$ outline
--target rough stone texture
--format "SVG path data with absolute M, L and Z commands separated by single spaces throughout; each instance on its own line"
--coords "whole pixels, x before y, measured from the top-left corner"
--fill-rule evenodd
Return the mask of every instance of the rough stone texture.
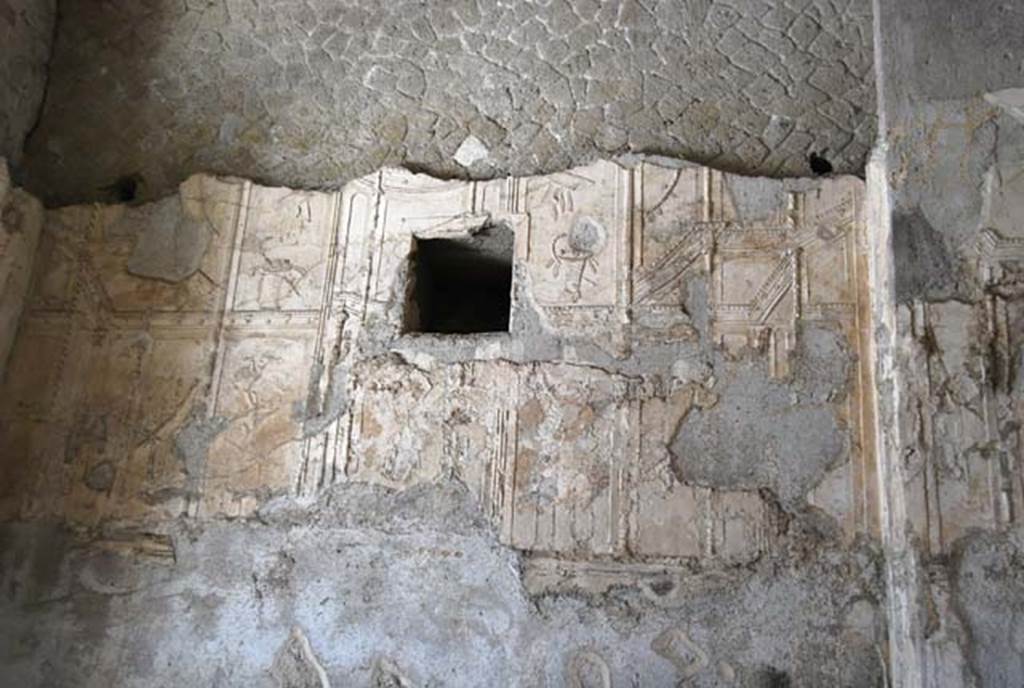
M 20 162 L 25 139 L 35 125 L 43 101 L 47 79 L 47 66 L 51 50 L 56 18 L 56 0 L 0 0 L 0 158 L 7 158 L 14 166 Z
M 1022 461 L 1020 376 L 1024 338 L 1021 277 L 1024 272 L 1024 233 L 1019 222 L 1024 205 L 1024 123 L 1020 119 L 1018 90 L 1024 83 L 1024 9 L 1018 3 L 914 0 L 879 4 L 882 103 L 895 262 L 897 363 L 904 383 L 894 396 L 903 439 L 897 452 L 904 476 L 898 508 L 889 518 L 907 520 L 910 538 L 903 580 L 918 580 L 911 594 L 908 644 L 894 660 L 908 684 L 935 686 L 1015 685 L 1021 682 L 1020 655 L 1022 628 L 1019 611 L 1019 577 L 1011 571 L 1019 554 L 1024 488 Z M 890 599 L 901 592 L 890 588 Z
M 452 157 L 470 134 L 490 152 L 469 165 L 471 176 L 552 172 L 609 154 L 629 151 L 680 156 L 748 174 L 808 175 L 808 154 L 821 151 L 838 172 L 859 172 L 875 132 L 870 9 L 868 0 L 667 0 L 608 2 L 589 0 L 336 3 L 332 0 L 253 2 L 148 2 L 110 0 L 94 3 L 69 2 L 62 8 L 47 105 L 30 147 L 27 184 L 49 204 L 116 199 L 111 188 L 121 177 L 140 177 L 143 198 L 164 196 L 191 173 L 205 171 L 244 175 L 275 184 L 310 187 L 343 182 L 396 162 L 447 176 L 468 173 Z
M 149 204 L 72 206 L 49 211 L 9 378 L 0 397 L 2 514 L 38 524 L 7 526 L 3 589 L 14 591 L 0 617 L 12 630 L 0 656 L 27 685 L 63 682 L 89 665 L 92 685 L 169 683 L 227 685 L 479 685 L 482 670 L 495 685 L 760 685 L 783 682 L 858 686 L 882 681 L 880 567 L 872 536 L 873 427 L 864 409 L 871 379 L 859 356 L 867 341 L 861 181 L 852 177 L 783 181 L 745 178 L 683 163 L 636 161 L 629 165 L 601 162 L 546 176 L 463 183 L 388 168 L 330 193 L 260 186 L 240 179 L 192 176 L 175 197 Z M 410 331 L 407 300 L 414 296 L 420 242 L 447 240 L 494 266 L 494 256 L 512 250 L 509 331 L 445 335 Z M 745 482 L 724 470 L 687 471 L 706 449 L 687 438 L 725 434 L 738 421 L 764 436 L 790 415 L 787 440 L 717 446 L 718 462 L 743 474 L 772 463 L 771 477 Z M 42 523 L 55 518 L 73 530 L 35 571 Z M 154 236 L 176 260 L 137 262 Z

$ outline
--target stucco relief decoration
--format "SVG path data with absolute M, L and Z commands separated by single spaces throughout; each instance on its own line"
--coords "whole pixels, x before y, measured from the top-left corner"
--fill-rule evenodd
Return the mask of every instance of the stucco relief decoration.
M 857 357 L 865 340 L 861 184 L 852 178 L 783 182 L 737 177 L 690 165 L 602 162 L 552 175 L 478 182 L 444 181 L 388 168 L 331 193 L 264 187 L 239 179 L 195 176 L 174 197 L 143 206 L 75 206 L 48 212 L 2 407 L 4 441 L 18 460 L 6 462 L 1 507 L 8 514 L 62 514 L 85 521 L 158 515 L 249 515 L 276 494 L 310 498 L 337 482 L 374 483 L 395 490 L 454 477 L 470 488 L 504 543 L 527 554 L 527 582 L 540 589 L 569 585 L 593 588 L 753 560 L 773 547 L 786 522 L 771 496 L 783 471 L 798 471 L 800 491 L 776 496 L 826 510 L 847 538 L 870 528 L 864 484 L 873 471 L 860 389 L 866 377 Z M 417 292 L 413 279 L 435 283 L 444 277 L 416 272 L 417 245 L 438 240 L 486 280 L 493 269 L 511 274 L 509 331 L 450 335 L 416 331 L 407 317 Z M 692 449 L 733 400 L 762 389 L 764 405 L 797 398 L 779 412 L 807 414 L 809 447 L 824 447 L 811 468 L 786 465 L 804 455 L 718 444 L 708 451 Z M 825 396 L 806 385 L 794 357 L 825 342 L 836 388 Z M 495 226 L 514 235 L 510 255 L 484 240 Z M 173 252 L 153 250 L 154 232 L 172 239 Z

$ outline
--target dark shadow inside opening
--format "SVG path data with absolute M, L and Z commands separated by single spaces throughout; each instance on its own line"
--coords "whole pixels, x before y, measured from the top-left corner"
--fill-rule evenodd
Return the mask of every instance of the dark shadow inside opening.
M 405 312 L 404 331 L 409 332 L 461 334 L 508 332 L 510 321 L 514 234 L 508 227 L 487 225 L 471 236 L 439 239 L 416 239 L 411 261 L 412 283 Z

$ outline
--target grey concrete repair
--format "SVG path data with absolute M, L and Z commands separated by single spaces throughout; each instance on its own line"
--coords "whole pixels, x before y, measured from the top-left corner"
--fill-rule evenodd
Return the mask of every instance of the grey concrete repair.
M 646 595 L 638 591 L 614 591 L 599 598 L 557 595 L 530 598 L 521 586 L 516 555 L 497 544 L 462 486 L 451 483 L 415 488 L 404 495 L 357 485 L 333 491 L 311 507 L 277 502 L 258 521 L 197 524 L 183 521 L 162 526 L 174 553 L 151 556 L 118 550 L 109 534 L 74 534 L 44 523 L 3 526 L 0 582 L 5 593 L 0 623 L 5 679 L 15 685 L 150 686 L 153 674 L 169 685 L 320 686 L 322 666 L 331 686 L 548 686 L 609 685 L 584 681 L 589 670 L 570 659 L 594 649 L 614 671 L 614 685 L 673 686 L 681 679 L 680 666 L 700 668 L 686 686 L 879 685 L 883 671 L 880 652 L 885 632 L 877 604 L 880 594 L 878 553 L 865 545 L 842 551 L 800 535 L 782 555 L 724 577 L 694 578 L 687 589 Z
M 1024 610 L 1024 540 L 1020 532 L 1000 534 L 980 533 L 961 541 L 951 563 L 953 601 L 961 616 L 968 636 L 963 638 L 971 672 L 982 685 L 1024 685 L 1024 656 L 1020 651 L 1022 629 L 1019 620 Z
M 404 164 L 438 175 L 488 176 L 550 172 L 627 151 L 672 155 L 752 174 L 808 175 L 808 154 L 820 151 L 841 173 L 860 170 L 875 133 L 869 5 L 865 0 L 696 1 L 612 2 L 574 0 L 504 3 L 491 0 L 338 3 L 327 0 L 144 3 L 122 0 L 97 3 L 62 3 L 46 107 L 32 137 L 22 179 L 49 204 L 117 198 L 126 188 L 118 179 L 137 179 L 140 198 L 162 197 L 191 172 L 205 171 L 239 175 L 275 184 L 306 187 L 337 184 L 390 164 Z M 470 135 L 476 142 L 452 159 Z
M 128 264 L 128 270 L 131 274 L 174 282 L 180 282 L 194 274 L 199 268 L 210 241 L 208 224 L 185 216 L 174 232 L 148 230 L 140 236 Z M 146 212 L 167 214 L 172 217 L 175 212 L 174 206 L 181 201 L 172 198 L 146 207 Z M 144 218 L 132 219 L 145 227 L 162 227 L 161 221 Z
M 789 508 L 797 508 L 804 495 L 821 481 L 827 471 L 845 459 L 845 441 L 830 403 L 845 390 L 852 367 L 840 336 L 824 328 L 808 327 L 802 334 L 793 378 L 788 384 L 770 379 L 763 361 L 749 360 L 726 365 L 721 360 L 712 368 L 719 380 L 714 392 L 722 401 L 707 408 L 694 408 L 680 424 L 670 448 L 673 455 L 673 469 L 681 482 L 745 490 L 768 489 Z M 753 463 L 748 459 L 755 455 L 763 458 Z M 769 414 L 765 409 L 779 409 Z

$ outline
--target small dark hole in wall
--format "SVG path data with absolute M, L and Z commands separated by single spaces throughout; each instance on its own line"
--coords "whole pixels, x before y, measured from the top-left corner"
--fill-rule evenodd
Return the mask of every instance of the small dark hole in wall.
M 514 236 L 510 228 L 489 224 L 471 236 L 448 239 L 416 239 L 411 261 L 412 283 L 406 308 L 404 328 L 405 332 L 447 333 L 454 334 L 508 332 L 511 308 L 512 264 Z
M 760 680 L 757 684 L 765 688 L 792 688 L 792 683 L 787 673 L 772 667 L 770 667 L 761 673 Z
M 822 151 L 819 153 L 812 152 L 809 157 L 809 164 L 811 169 L 814 174 L 821 176 L 827 175 L 833 172 L 833 165 L 822 155 L 827 151 Z
M 134 201 L 138 194 L 138 188 L 142 180 L 140 175 L 125 175 L 120 177 L 112 184 L 99 189 L 108 193 L 118 202 L 127 203 Z

